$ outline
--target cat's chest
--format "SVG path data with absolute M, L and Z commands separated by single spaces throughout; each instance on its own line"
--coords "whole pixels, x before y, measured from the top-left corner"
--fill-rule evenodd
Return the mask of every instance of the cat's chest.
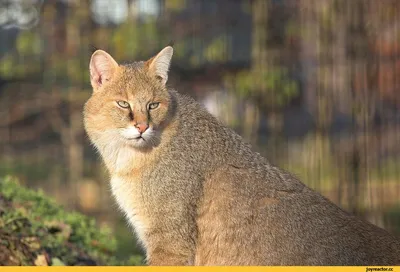
M 145 244 L 145 233 L 149 226 L 149 222 L 148 217 L 145 212 L 145 205 L 143 202 L 142 194 L 140 190 L 140 186 L 138 186 L 138 182 L 133 180 L 128 180 L 117 176 L 111 177 L 111 185 L 112 193 L 116 199 L 117 203 L 120 208 L 124 213 L 127 219 L 132 226 L 135 230 L 139 239 Z

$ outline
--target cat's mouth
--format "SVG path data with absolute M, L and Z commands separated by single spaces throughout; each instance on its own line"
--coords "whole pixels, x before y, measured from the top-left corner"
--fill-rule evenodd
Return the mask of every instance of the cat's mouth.
M 158 145 L 157 139 L 154 135 L 154 131 L 150 128 L 145 131 L 146 132 L 140 133 L 136 129 L 129 128 L 127 128 L 120 131 L 120 136 L 125 140 L 125 144 L 129 145 L 133 147 L 142 148 L 147 147 L 151 147 L 155 145 Z
M 145 137 L 141 136 L 125 138 L 126 142 L 126 144 L 136 148 L 140 148 L 149 147 L 151 144 L 151 139 L 147 139 L 146 141 Z
M 138 137 L 127 138 L 127 140 L 135 140 L 137 141 L 141 140 L 146 141 L 142 136 L 138 136 Z

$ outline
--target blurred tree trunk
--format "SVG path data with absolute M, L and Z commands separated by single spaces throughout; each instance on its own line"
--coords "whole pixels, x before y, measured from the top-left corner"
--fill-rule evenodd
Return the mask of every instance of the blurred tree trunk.
M 253 75 L 260 71 L 266 71 L 269 65 L 268 56 L 268 14 L 270 1 L 260 0 L 254 0 L 252 3 L 252 31 L 251 64 L 251 70 Z M 254 141 L 258 131 L 259 125 L 259 109 L 252 103 L 245 103 L 245 110 L 247 119 L 244 125 L 244 133 L 247 134 L 246 137 Z M 254 84 L 260 87 L 260 92 L 264 92 L 267 87 L 257 82 Z M 257 81 L 259 77 L 252 77 Z
M 67 152 L 69 166 L 68 179 L 71 193 L 74 197 L 73 201 L 76 208 L 79 204 L 79 183 L 82 182 L 83 176 L 83 165 L 84 161 L 83 156 L 83 144 L 81 140 L 81 135 L 83 135 L 82 109 L 79 105 L 81 104 L 79 92 L 82 90 L 78 87 L 70 87 L 75 84 L 72 81 L 73 77 L 69 77 L 68 88 L 67 86 L 68 96 L 67 100 L 69 108 L 68 109 L 68 136 L 67 144 L 68 154 Z M 72 60 L 80 55 L 81 41 L 80 36 L 81 29 L 85 22 L 83 19 L 81 14 L 77 15 L 75 10 L 70 7 L 67 12 L 66 27 L 66 47 L 65 54 L 70 55 Z M 76 67 L 73 62 L 71 64 L 67 63 L 67 73 L 72 76 L 75 72 Z M 88 8 L 88 3 L 83 1 L 82 2 L 79 7 L 82 8 Z
M 69 114 L 68 143 L 67 147 L 68 149 L 68 160 L 69 168 L 68 177 L 70 188 L 72 195 L 76 197 L 74 200 L 74 205 L 77 206 L 78 202 L 77 198 L 79 195 L 79 184 L 83 178 L 83 165 L 84 161 L 83 156 L 83 147 L 81 139 L 81 135 L 83 135 L 83 130 L 82 117 L 81 110 L 77 109 L 73 99 L 71 99 L 69 109 L 70 107 Z M 69 88 L 69 95 L 72 97 L 78 90 L 74 88 Z
M 375 156 L 370 140 L 374 134 L 379 137 L 380 130 L 372 130 L 373 120 L 375 113 L 376 105 L 379 99 L 378 75 L 379 73 L 378 67 L 379 61 L 376 56 L 375 52 L 371 51 L 371 44 L 373 44 L 372 36 L 368 34 L 367 24 L 370 18 L 367 18 L 368 14 L 368 4 L 374 5 L 374 2 L 368 2 L 361 0 L 357 0 L 357 5 L 353 6 L 353 11 L 351 15 L 351 28 L 354 34 L 352 35 L 354 40 L 350 49 L 352 60 L 351 74 L 352 81 L 351 92 L 347 92 L 353 97 L 351 101 L 352 105 L 353 133 L 355 150 L 358 154 L 360 163 L 358 168 L 353 167 L 354 177 L 354 189 L 358 197 L 358 205 L 360 204 L 361 200 L 373 193 L 366 191 L 373 187 L 368 183 L 369 156 Z M 378 10 L 381 2 L 376 2 L 374 7 Z M 359 136 L 363 136 L 365 140 L 360 143 Z M 359 205 L 355 211 L 359 213 Z
M 302 89 L 304 105 L 311 115 L 315 117 L 317 114 L 317 84 L 318 72 L 317 68 L 319 65 L 318 51 L 320 40 L 320 30 L 316 16 L 317 2 L 322 2 L 325 0 L 300 0 L 298 5 L 300 24 L 301 41 L 299 59 L 300 57 L 302 80 Z
M 350 16 L 353 15 L 351 11 L 352 7 L 350 2 L 346 0 L 336 1 L 336 5 L 333 5 L 332 10 L 334 21 L 334 23 L 330 32 L 333 36 L 333 41 L 331 45 L 327 45 L 332 49 L 332 58 L 331 71 L 329 74 L 333 77 L 330 81 L 331 85 L 328 90 L 330 93 L 329 97 L 333 98 L 335 110 L 349 116 L 351 113 L 351 102 L 350 69 L 347 52 L 348 52 L 348 33 Z
M 348 50 L 348 45 L 349 15 L 351 15 L 351 6 L 348 6 L 348 2 L 344 0 L 337 0 L 331 6 L 331 15 L 335 23 L 330 26 L 329 32 L 332 37 L 332 43 L 328 45 L 332 54 L 331 57 L 331 63 L 327 64 L 328 67 L 327 72 L 330 77 L 329 84 L 325 85 L 326 98 L 330 101 L 330 106 L 331 114 L 335 114 L 338 112 L 345 114 L 351 118 L 352 108 L 350 107 L 351 103 L 351 90 L 350 79 L 351 63 L 349 63 L 347 54 Z M 360 178 L 360 157 L 358 148 L 356 131 L 354 131 L 352 137 L 353 143 L 349 150 L 344 154 L 338 154 L 336 161 L 339 167 L 339 179 L 338 194 L 341 205 L 347 205 L 349 212 L 356 213 L 359 202 L 358 198 Z M 325 129 L 327 129 L 330 120 L 325 120 Z M 342 196 L 346 196 L 345 200 Z
M 81 139 L 83 132 L 81 98 L 79 87 L 71 87 L 77 84 L 72 81 L 73 75 L 77 75 L 76 66 L 73 60 L 80 55 L 79 50 L 81 46 L 80 35 L 82 20 L 79 20 L 79 15 L 76 10 L 69 6 L 65 6 L 62 11 L 58 11 L 56 3 L 47 3 L 44 7 L 47 12 L 47 16 L 52 16 L 46 20 L 52 27 L 43 28 L 48 48 L 45 49 L 44 62 L 47 67 L 45 70 L 50 71 L 51 67 L 59 65 L 58 58 L 65 55 L 70 57 L 64 64 L 65 68 L 62 72 L 67 80 L 63 82 L 57 82 L 55 74 L 47 72 L 46 79 L 47 87 L 56 101 L 62 101 L 62 107 L 58 107 L 49 112 L 47 116 L 55 132 L 59 134 L 64 153 L 64 160 L 66 163 L 66 186 L 68 202 L 73 207 L 77 208 L 78 204 L 78 183 L 83 179 L 83 145 Z M 82 4 L 87 2 L 81 1 Z
M 267 33 L 268 25 L 268 9 L 269 1 L 263 0 L 254 0 L 252 6 L 252 40 L 251 57 L 252 69 L 257 71 L 258 70 L 264 70 L 268 69 L 268 31 Z M 262 86 L 265 88 L 267 86 Z

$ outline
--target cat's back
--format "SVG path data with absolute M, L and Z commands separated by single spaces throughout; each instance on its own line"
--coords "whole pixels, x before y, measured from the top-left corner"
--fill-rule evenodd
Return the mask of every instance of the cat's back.
M 203 202 L 200 209 L 198 223 L 200 235 L 199 249 L 197 253 L 197 264 L 254 265 L 394 265 L 400 263 L 400 242 L 392 235 L 386 231 L 347 213 L 318 193 L 307 187 L 290 174 L 273 166 L 261 165 L 243 167 L 236 165 L 227 165 L 217 170 L 205 183 Z M 209 246 L 214 239 L 218 240 L 217 246 Z M 225 254 L 229 247 L 229 257 Z

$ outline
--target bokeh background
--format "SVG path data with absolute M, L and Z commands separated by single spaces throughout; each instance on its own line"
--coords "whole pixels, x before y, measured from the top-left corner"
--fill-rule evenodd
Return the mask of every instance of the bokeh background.
M 193 96 L 227 125 L 233 128 L 273 163 L 294 173 L 305 183 L 344 208 L 400 236 L 400 0 L 94 0 L 1 0 L 0 5 L 0 176 L 15 175 L 28 187 L 40 188 L 71 210 L 77 210 L 94 217 L 102 224 L 110 226 L 118 237 L 120 259 L 140 251 L 110 194 L 107 172 L 85 136 L 82 120 L 82 108 L 91 93 L 88 69 L 92 46 L 108 51 L 119 62 L 148 59 L 173 40 L 175 49 L 169 83 L 180 92 Z

